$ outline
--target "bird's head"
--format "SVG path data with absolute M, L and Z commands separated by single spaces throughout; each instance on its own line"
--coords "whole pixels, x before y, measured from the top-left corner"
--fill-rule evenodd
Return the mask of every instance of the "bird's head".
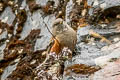
M 52 28 L 52 32 L 55 36 L 56 35 L 63 32 L 67 27 L 67 25 L 63 19 L 60 18 L 56 19 L 53 23 Z

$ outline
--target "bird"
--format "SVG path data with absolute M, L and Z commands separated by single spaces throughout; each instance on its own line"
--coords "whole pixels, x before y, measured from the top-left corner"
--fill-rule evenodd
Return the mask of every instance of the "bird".
M 77 32 L 71 27 L 61 18 L 57 18 L 54 22 L 53 20 L 52 28 L 52 32 L 53 36 L 52 38 L 54 41 L 53 46 L 51 48 L 50 52 L 56 52 L 54 53 L 59 54 L 64 47 L 66 47 L 72 51 L 73 51 L 76 45 L 77 41 Z

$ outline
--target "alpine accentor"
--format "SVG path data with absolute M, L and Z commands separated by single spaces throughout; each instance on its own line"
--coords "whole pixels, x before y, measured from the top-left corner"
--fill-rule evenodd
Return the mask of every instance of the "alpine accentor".
M 76 31 L 69 26 L 63 19 L 59 18 L 57 19 L 53 22 L 52 29 L 52 34 L 53 34 L 55 38 L 52 39 L 54 39 L 54 43 L 52 47 L 50 52 L 55 52 L 57 55 L 64 47 L 68 47 L 71 51 L 73 51 L 77 41 L 77 35 Z

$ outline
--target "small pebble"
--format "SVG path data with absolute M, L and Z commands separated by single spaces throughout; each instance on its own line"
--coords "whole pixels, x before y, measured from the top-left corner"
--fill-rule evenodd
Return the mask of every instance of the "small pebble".
M 3 5 L 4 4 L 0 3 L 0 11 L 4 10 L 3 9 Z
M 29 64 L 35 64 L 36 62 L 36 60 L 34 60 Z
M 8 17 L 5 17 L 5 18 L 1 20 L 1 22 L 6 23 L 8 21 Z
M 6 42 L 9 42 L 9 40 L 6 40 Z
M 104 3 L 99 6 L 103 9 L 106 7 L 106 3 Z
M 20 58 L 16 59 L 15 58 L 14 62 L 19 62 Z
M 98 0 L 95 0 L 93 6 L 95 6 L 99 5 L 99 4 Z
M 16 51 L 14 50 L 10 51 L 13 53 Z
M 96 45 L 93 41 L 92 45 Z
M 114 42 L 118 42 L 120 39 L 120 38 L 117 37 L 117 38 L 112 39 L 114 40 Z
M 23 51 L 23 49 L 21 49 L 17 52 L 20 53 L 24 52 Z
M 13 1 L 9 1 L 8 4 L 12 6 L 14 3 Z
M 81 15 L 84 16 L 86 15 L 87 11 L 87 9 L 86 9 L 82 10 L 82 11 Z
M 0 33 L 2 33 L 2 29 L 0 29 Z
M 77 4 L 80 5 L 80 3 L 83 1 L 81 0 L 76 0 Z
M 12 34 L 8 34 L 8 37 L 11 38 Z
M 116 47 L 120 47 L 120 42 L 119 42 L 115 44 Z
M 120 15 L 119 13 L 116 17 L 116 18 L 120 19 Z

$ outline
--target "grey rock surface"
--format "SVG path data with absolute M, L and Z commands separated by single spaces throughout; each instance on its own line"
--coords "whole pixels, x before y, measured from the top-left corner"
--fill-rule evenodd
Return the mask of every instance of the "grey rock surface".
M 98 71 L 94 74 L 89 77 L 89 75 L 83 75 L 75 76 L 77 75 L 67 76 L 63 75 L 63 80 L 91 80 L 91 76 L 92 78 L 92 80 L 115 80 L 118 78 L 116 77 L 120 77 L 119 70 L 120 64 L 117 64 L 117 60 L 116 62 L 108 62 L 112 60 L 112 59 L 119 58 L 120 58 L 120 35 L 112 36 L 108 37 L 107 39 L 113 39 L 117 37 L 119 38 L 116 42 L 113 40 L 112 40 L 113 44 L 112 45 L 108 45 L 107 43 L 102 42 L 99 40 L 95 40 L 95 38 L 90 38 L 89 32 L 91 29 L 96 30 L 92 28 L 93 26 L 94 25 L 91 25 L 78 29 L 77 34 L 77 39 L 78 37 L 76 48 L 76 54 L 77 55 L 73 56 L 72 61 L 66 61 L 64 65 L 65 67 L 65 68 L 71 65 L 76 64 L 83 64 L 93 66 L 99 65 L 97 66 L 102 66 L 103 69 L 102 69 Z M 20 10 L 21 9 L 25 9 L 27 12 L 27 20 L 25 23 L 22 31 L 20 40 L 24 40 L 29 34 L 32 30 L 37 29 L 41 29 L 41 33 L 39 34 L 40 38 L 37 38 L 36 43 L 35 41 L 34 51 L 46 49 L 47 45 L 48 46 L 51 36 L 52 36 L 48 30 L 47 27 L 51 30 L 52 23 L 55 19 L 55 14 L 45 15 L 44 16 L 44 12 L 40 9 L 36 11 L 32 12 L 34 13 L 29 12 L 29 8 L 27 4 L 26 5 L 26 0 L 23 0 L 21 4 Z M 98 7 L 105 9 L 115 6 L 116 6 L 120 5 L 120 0 L 88 0 L 88 4 L 92 6 L 96 9 Z M 1 21 L 7 23 L 10 25 L 12 24 L 16 16 L 15 16 L 10 7 L 6 7 L 5 9 L 0 16 Z M 17 63 L 13 65 L 9 65 L 8 67 L 6 67 L 1 77 L 1 80 L 4 80 L 16 69 Z M 73 0 L 69 0 L 66 7 L 65 20 L 68 23 L 70 23 L 71 19 L 69 16 L 70 12 L 71 12 L 74 5 Z M 0 60 L 2 60 L 4 56 L 4 54 L 3 53 L 6 46 L 7 41 L 5 41 L 5 43 L 1 45 L 0 46 Z M 43 6 L 47 3 L 48 0 L 36 0 L 36 3 Z M 7 31 L 5 31 L 1 34 L 0 35 L 0 40 L 4 38 L 7 38 Z M 59 0 L 52 0 L 55 1 L 55 7 L 57 7 L 59 2 Z M 83 41 L 85 40 L 83 39 L 88 38 L 89 42 L 90 41 L 92 42 L 87 43 Z M 94 13 L 94 9 L 90 9 L 89 13 L 90 13 L 91 16 L 93 11 Z M 95 31 L 99 33 L 104 35 L 105 34 L 99 31 L 101 30 Z M 14 29 L 14 34 L 15 36 L 16 32 Z M 118 74 L 117 76 L 112 76 L 110 75 L 115 75 Z M 103 65 L 108 65 L 104 67 L 103 66 Z M 17 25 L 16 23 L 16 27 L 17 29 Z M 18 0 L 16 0 L 17 3 Z M 94 5 L 91 4 L 93 3 Z M 107 74 L 110 73 L 112 74 Z M 112 69 L 111 67 L 112 65 Z M 109 35 L 109 32 L 108 33 Z M 92 39 L 94 40 L 91 40 Z M 110 79 L 109 78 L 110 76 Z

